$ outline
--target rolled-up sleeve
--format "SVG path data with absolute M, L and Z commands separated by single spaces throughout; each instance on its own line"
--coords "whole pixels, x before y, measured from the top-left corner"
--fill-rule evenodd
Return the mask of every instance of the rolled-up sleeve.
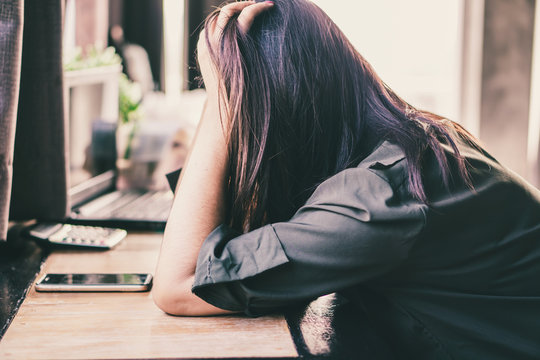
M 234 311 L 242 311 L 249 315 L 259 315 L 293 304 L 310 300 L 375 278 L 395 268 L 407 258 L 409 249 L 424 225 L 424 206 L 401 191 L 401 185 L 390 180 L 381 172 L 366 168 L 356 168 L 345 170 L 321 184 L 304 206 L 300 208 L 290 221 L 268 225 L 246 234 L 240 234 L 223 225 L 215 229 L 203 243 L 198 260 L 193 291 L 198 296 L 217 307 Z

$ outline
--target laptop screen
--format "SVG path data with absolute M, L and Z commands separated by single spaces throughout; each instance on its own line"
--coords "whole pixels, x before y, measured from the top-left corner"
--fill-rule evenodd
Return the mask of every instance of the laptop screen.
M 98 175 L 111 170 L 115 170 L 116 152 L 116 139 L 115 135 L 116 129 L 116 124 L 98 119 L 93 119 L 90 124 L 73 124 L 70 131 L 70 173 L 71 187 L 76 186 Z
M 116 161 L 116 124 L 96 118 L 90 121 L 81 121 L 77 122 L 73 121 L 70 124 L 70 160 L 69 164 L 70 178 L 70 198 L 73 207 L 115 187 Z
M 205 98 L 204 92 L 195 92 L 184 95 L 182 101 L 169 102 L 162 96 L 146 94 L 144 119 L 136 124 L 136 136 L 132 137 L 130 124 L 117 126 L 119 108 L 118 97 L 119 93 L 118 78 L 121 68 L 105 67 L 101 69 L 65 72 L 66 108 L 69 132 L 69 194 L 72 208 L 109 190 L 168 190 L 164 174 L 182 166 L 188 150 L 192 134 L 187 119 L 199 118 Z M 129 161 L 123 159 L 129 147 Z

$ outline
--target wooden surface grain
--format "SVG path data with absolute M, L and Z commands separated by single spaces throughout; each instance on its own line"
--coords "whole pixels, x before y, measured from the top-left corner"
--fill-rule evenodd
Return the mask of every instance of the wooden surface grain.
M 0 359 L 110 359 L 163 358 L 297 357 L 296 351 L 284 318 L 280 315 L 252 318 L 239 315 L 212 317 L 174 317 L 165 314 L 154 305 L 150 292 L 138 293 L 38 293 L 32 288 L 0 344 Z M 64 250 L 53 252 L 40 273 L 51 272 L 145 272 L 154 273 L 162 234 L 131 234 L 113 250 L 104 252 Z

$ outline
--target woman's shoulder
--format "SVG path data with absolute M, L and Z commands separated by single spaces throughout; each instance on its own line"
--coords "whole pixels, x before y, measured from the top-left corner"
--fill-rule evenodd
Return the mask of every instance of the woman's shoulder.
M 402 186 L 408 178 L 407 171 L 407 160 L 404 151 L 397 145 L 389 141 L 383 141 L 365 158 L 357 166 L 358 171 L 369 171 L 384 181 L 389 183 L 394 188 Z
M 389 196 L 393 196 L 397 189 L 406 183 L 407 175 L 406 156 L 399 146 L 385 140 L 375 147 L 373 151 L 360 162 L 357 166 L 345 169 L 335 174 L 324 181 L 317 187 L 312 197 L 318 198 L 339 197 L 375 197 L 379 198 Z
M 383 141 L 376 146 L 357 166 L 345 169 L 330 177 L 325 181 L 319 185 L 319 188 L 336 188 L 344 187 L 351 191 L 371 192 L 377 194 L 384 188 L 389 187 L 390 190 L 394 191 L 406 184 L 408 178 L 407 171 L 407 160 L 404 152 L 399 146 L 387 141 Z
M 392 166 L 400 162 L 405 159 L 405 153 L 398 145 L 394 144 L 389 141 L 384 141 L 377 145 L 374 150 L 359 163 L 358 168 L 387 168 Z
M 345 169 L 329 178 L 318 186 L 306 204 L 307 206 L 344 207 L 351 209 L 360 209 L 371 218 L 383 218 L 395 216 L 397 212 L 423 218 L 424 209 L 425 205 L 413 197 L 408 190 L 407 181 L 407 165 L 404 153 L 399 147 L 389 142 L 382 142 L 362 161 L 356 167 Z
M 372 186 L 376 188 L 383 186 L 382 183 L 387 183 L 393 187 L 398 186 L 406 179 L 406 158 L 402 149 L 398 146 L 388 141 L 383 141 L 376 146 L 371 153 L 364 158 L 357 166 L 345 169 L 331 176 L 319 185 L 318 189 L 327 187 L 338 188 L 344 187 L 356 191 L 360 188 L 367 190 Z

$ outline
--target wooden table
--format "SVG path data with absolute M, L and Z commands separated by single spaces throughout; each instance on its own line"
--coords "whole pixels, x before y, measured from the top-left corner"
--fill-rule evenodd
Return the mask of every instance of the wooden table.
M 279 315 L 256 318 L 242 316 L 196 317 L 175 317 L 164 314 L 153 302 L 151 293 L 37 293 L 32 287 L 0 344 L 0 359 L 90 359 L 177 358 L 216 358 L 267 357 L 285 358 L 298 356 L 284 317 Z M 130 235 L 114 249 L 106 252 L 66 250 L 54 252 L 47 260 L 40 275 L 46 272 L 154 272 L 162 234 L 137 233 Z

